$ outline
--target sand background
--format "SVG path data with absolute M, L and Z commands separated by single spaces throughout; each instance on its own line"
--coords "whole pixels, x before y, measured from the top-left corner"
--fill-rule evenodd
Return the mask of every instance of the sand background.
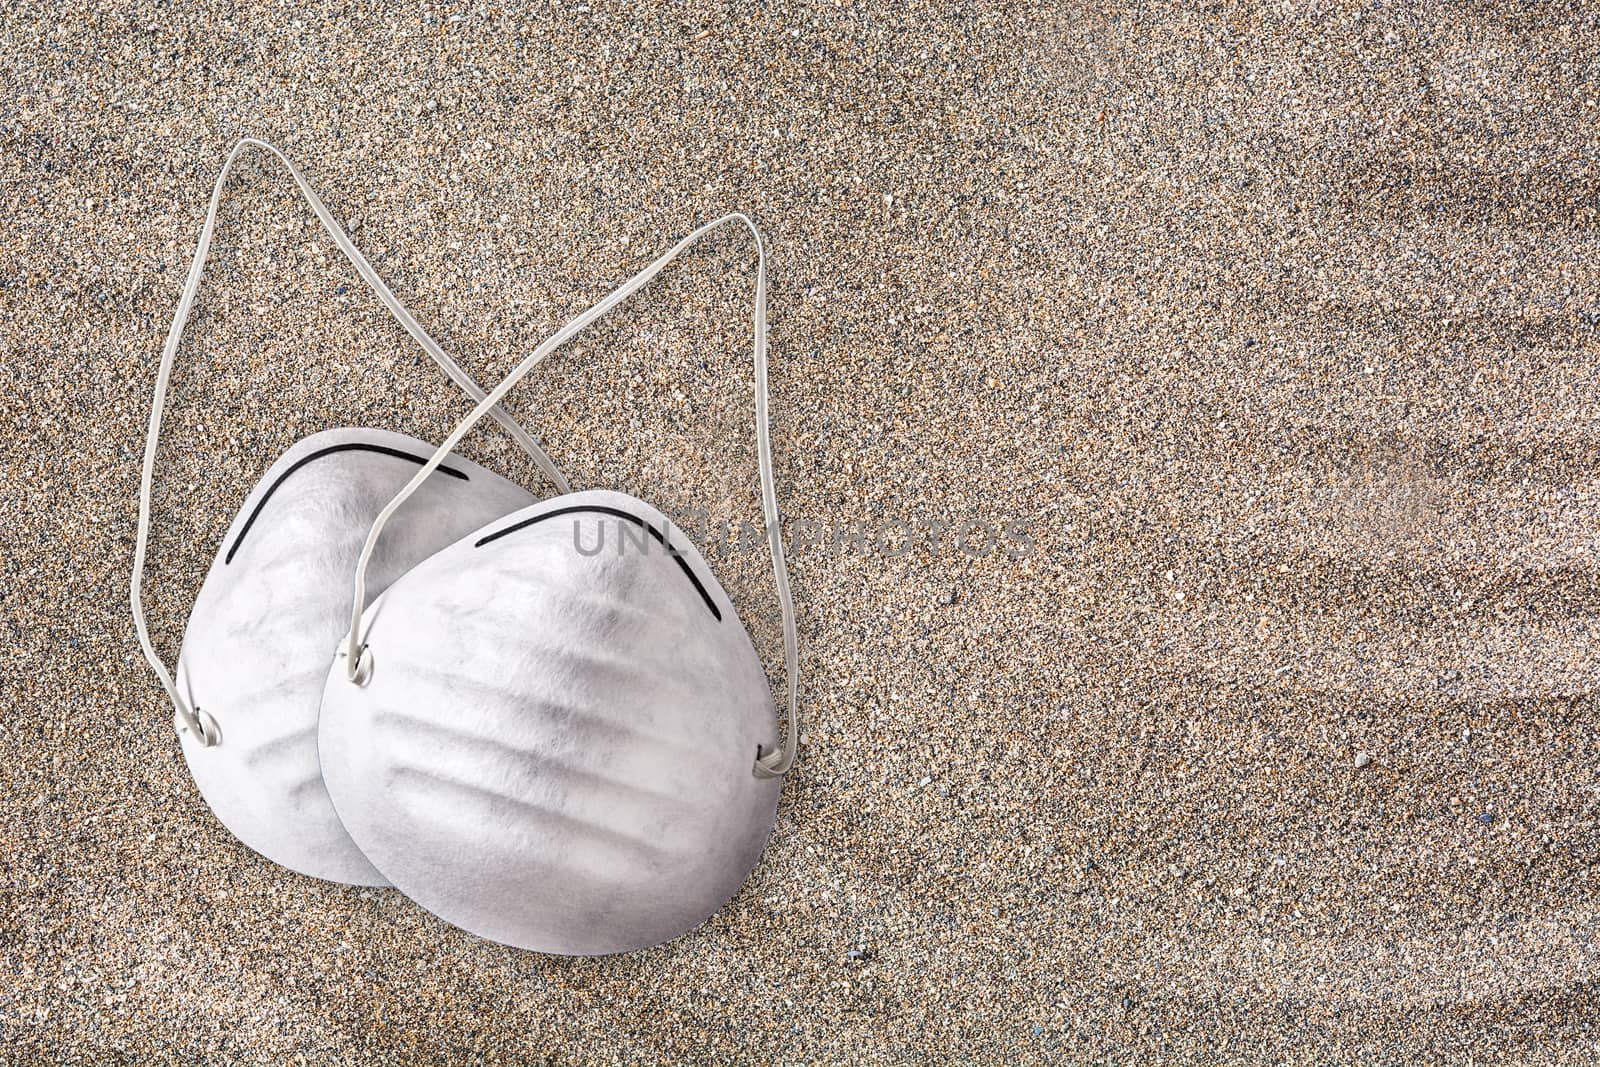
M 1288 4 L 1259 7 L 893 4 L 421 6 L 382 19 L 358 9 L 4 6 L 0 34 L 0 235 L 4 705 L 0 743 L 0 1059 L 142 1062 L 514 1061 L 559 1063 L 1594 1062 L 1597 1053 L 1600 519 L 1600 19 L 1567 6 Z M 139 461 L 158 354 L 222 157 L 244 133 L 289 151 L 419 320 L 484 382 L 698 221 L 737 206 L 757 218 L 772 248 L 773 432 L 784 515 L 823 526 L 905 519 L 1027 523 L 1037 551 L 1025 560 L 922 548 L 898 557 L 794 553 L 804 666 L 803 748 L 766 855 L 740 896 L 701 929 L 650 952 L 570 960 L 507 950 L 452 930 L 397 895 L 322 884 L 280 869 L 232 841 L 195 792 L 126 609 Z M 147 602 L 169 663 L 206 564 L 249 485 L 294 439 L 331 425 L 380 425 L 437 440 L 468 408 L 338 258 L 281 169 L 259 158 L 238 168 L 175 380 Z M 522 384 L 512 403 L 574 479 L 736 519 L 759 515 L 750 414 L 750 247 L 730 231 Z M 713 561 L 770 665 L 782 659 L 763 554 L 730 552 Z M 491 427 L 464 451 L 533 488 L 538 475 Z

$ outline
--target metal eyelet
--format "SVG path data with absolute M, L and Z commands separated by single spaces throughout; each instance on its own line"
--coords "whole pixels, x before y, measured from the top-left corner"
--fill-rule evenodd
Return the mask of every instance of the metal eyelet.
M 359 687 L 364 687 L 371 679 L 373 667 L 373 657 L 367 645 L 363 643 L 357 655 L 357 661 L 353 670 L 347 671 L 347 677 L 351 682 Z M 345 656 L 346 652 L 340 655 Z
M 782 777 L 781 772 L 775 771 L 773 767 L 781 758 L 779 748 L 775 748 L 771 753 L 764 752 L 764 746 L 758 744 L 756 757 L 752 769 L 753 776 L 759 780 L 768 780 Z
M 191 712 L 183 708 L 177 709 L 175 726 L 180 734 L 187 732 L 197 740 L 201 747 L 212 747 L 220 743 L 221 737 L 220 728 L 214 717 L 201 708 L 197 707 Z

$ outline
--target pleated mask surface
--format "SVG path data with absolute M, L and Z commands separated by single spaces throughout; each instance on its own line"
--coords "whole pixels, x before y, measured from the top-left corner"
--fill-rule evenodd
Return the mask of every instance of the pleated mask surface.
M 788 730 L 782 743 L 767 676 L 731 601 L 698 551 L 652 506 L 620 492 L 582 491 L 542 501 L 487 524 L 400 576 L 355 616 L 325 688 L 319 730 L 324 780 L 345 827 L 377 870 L 419 904 L 457 926 L 500 943 L 557 954 L 605 954 L 648 947 L 697 926 L 737 893 L 770 836 L 783 776 L 794 759 L 798 645 L 779 528 L 767 426 L 765 252 L 750 220 L 736 214 L 706 225 L 540 346 L 461 423 L 376 520 L 357 566 L 353 605 L 366 605 L 369 564 L 388 527 L 467 431 L 544 356 L 639 287 L 703 234 L 728 221 L 744 222 L 758 243 L 755 334 L 757 437 L 763 505 L 782 615 L 788 683 Z
M 317 725 L 330 654 L 349 624 L 349 578 L 372 520 L 434 449 L 407 435 L 370 429 L 345 429 L 320 432 L 297 443 L 271 467 L 247 499 L 224 539 L 190 613 L 177 666 L 177 686 L 191 707 L 201 709 L 216 725 L 216 744 L 187 729 L 180 730 L 183 751 L 196 784 L 218 818 L 243 842 L 273 861 L 305 874 L 354 884 L 385 884 L 342 827 L 324 789 L 317 745 Z M 479 525 L 534 502 L 533 495 L 478 465 L 453 456 L 439 467 L 396 518 L 396 534 L 371 561 L 376 584 L 386 588 L 396 578 Z
M 300 440 L 275 462 L 248 496 L 223 539 L 189 616 L 174 677 L 166 669 L 147 633 L 141 594 L 150 523 L 153 477 L 165 396 L 178 344 L 202 274 L 228 172 L 245 147 L 259 147 L 283 161 L 330 235 L 390 311 L 457 384 L 475 400 L 485 395 L 403 309 L 297 171 L 270 145 L 248 138 L 237 145 L 222 169 L 158 373 L 142 478 L 131 600 L 140 645 L 171 700 L 183 751 L 198 787 L 217 817 L 240 841 L 277 863 L 315 877 L 353 884 L 387 884 L 345 831 L 326 793 L 317 748 L 317 722 L 331 651 L 347 628 L 351 605 L 350 575 L 377 514 L 435 454 L 434 446 L 402 434 L 376 429 L 332 429 Z M 397 536 L 370 558 L 375 585 L 385 587 L 408 569 L 484 523 L 535 502 L 532 494 L 474 463 L 452 456 L 434 467 L 407 507 L 393 518 Z M 567 483 L 537 444 L 496 405 L 492 413 L 564 492 Z

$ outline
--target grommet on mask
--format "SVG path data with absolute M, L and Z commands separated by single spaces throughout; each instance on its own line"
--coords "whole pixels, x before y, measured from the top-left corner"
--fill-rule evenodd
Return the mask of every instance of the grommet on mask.
M 365 686 L 371 677 L 372 669 L 372 658 L 368 646 L 362 645 L 356 657 L 356 666 L 348 671 L 349 680 L 359 686 Z M 348 652 L 340 652 L 341 656 L 348 657 Z
M 221 739 L 220 728 L 213 717 L 202 708 L 196 706 L 191 710 L 185 707 L 175 708 L 176 727 L 180 733 L 187 733 L 194 737 L 197 744 L 202 747 L 210 747 L 220 743 Z
M 201 279 L 229 171 L 248 146 L 268 152 L 285 165 L 328 234 L 399 322 L 458 386 L 476 401 L 485 394 L 406 312 L 295 168 L 269 144 L 248 137 L 235 145 L 219 175 L 157 375 L 142 474 L 130 600 L 140 646 L 173 705 L 181 747 L 200 791 L 217 816 L 242 842 L 283 866 L 320 878 L 363 885 L 386 884 L 341 826 L 323 785 L 316 730 L 330 650 L 343 632 L 350 608 L 349 577 L 376 514 L 432 456 L 433 446 L 403 434 L 367 429 L 332 429 L 301 440 L 276 461 L 251 491 L 220 545 L 188 619 L 174 678 L 156 653 L 147 630 L 141 596 L 151 516 L 153 478 L 165 400 L 176 352 Z M 452 456 L 447 464 L 433 464 L 413 503 L 395 521 L 402 530 L 375 563 L 375 583 L 385 587 L 413 565 L 486 522 L 531 504 L 533 495 L 482 467 Z M 568 484 L 543 451 L 497 404 L 492 414 L 564 493 Z
M 370 862 L 409 897 L 451 923 L 497 942 L 553 953 L 602 955 L 647 947 L 696 927 L 738 891 L 770 836 L 783 775 L 794 762 L 799 646 L 779 527 L 768 426 L 765 256 L 758 231 L 739 213 L 702 227 L 537 348 L 461 422 L 376 518 L 357 563 L 349 629 L 326 683 L 319 730 L 324 777 L 337 814 Z M 788 688 L 787 729 L 781 740 L 766 674 L 732 603 L 698 551 L 652 506 L 622 493 L 587 491 L 551 498 L 495 520 L 418 564 L 367 603 L 369 565 L 389 535 L 387 526 L 475 424 L 547 354 L 641 287 L 696 240 L 726 223 L 742 223 L 755 238 L 757 253 L 754 329 L 756 431 L 763 507 L 782 617 Z M 607 523 L 617 530 L 619 551 L 588 551 Z

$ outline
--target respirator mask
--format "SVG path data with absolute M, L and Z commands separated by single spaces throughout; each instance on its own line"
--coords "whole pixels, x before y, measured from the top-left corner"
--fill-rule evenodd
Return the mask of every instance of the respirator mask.
M 595 954 L 641 949 L 693 928 L 738 891 L 771 833 L 782 777 L 795 758 L 798 642 L 779 525 L 768 425 L 765 255 L 759 233 L 743 214 L 705 224 L 551 337 L 486 396 L 407 314 L 293 167 L 288 167 L 331 237 L 404 327 L 477 404 L 437 449 L 391 431 L 337 429 L 302 440 L 268 470 L 230 526 L 189 617 L 175 678 L 154 653 L 139 598 L 163 400 L 177 346 L 203 269 L 228 168 L 247 145 L 276 150 L 247 138 L 223 167 L 158 374 L 142 481 L 131 603 L 142 648 L 173 703 L 185 757 L 207 803 L 240 840 L 287 867 L 333 881 L 394 886 L 443 919 L 494 941 L 552 953 Z M 542 359 L 641 287 L 708 232 L 741 223 L 757 244 L 754 338 L 756 436 L 763 511 L 782 617 L 787 679 L 787 732 L 781 742 L 766 674 L 732 603 L 701 555 L 658 509 L 623 493 L 572 490 L 542 449 L 500 408 L 500 401 Z M 507 428 L 562 494 L 544 501 L 451 451 L 487 414 Z

